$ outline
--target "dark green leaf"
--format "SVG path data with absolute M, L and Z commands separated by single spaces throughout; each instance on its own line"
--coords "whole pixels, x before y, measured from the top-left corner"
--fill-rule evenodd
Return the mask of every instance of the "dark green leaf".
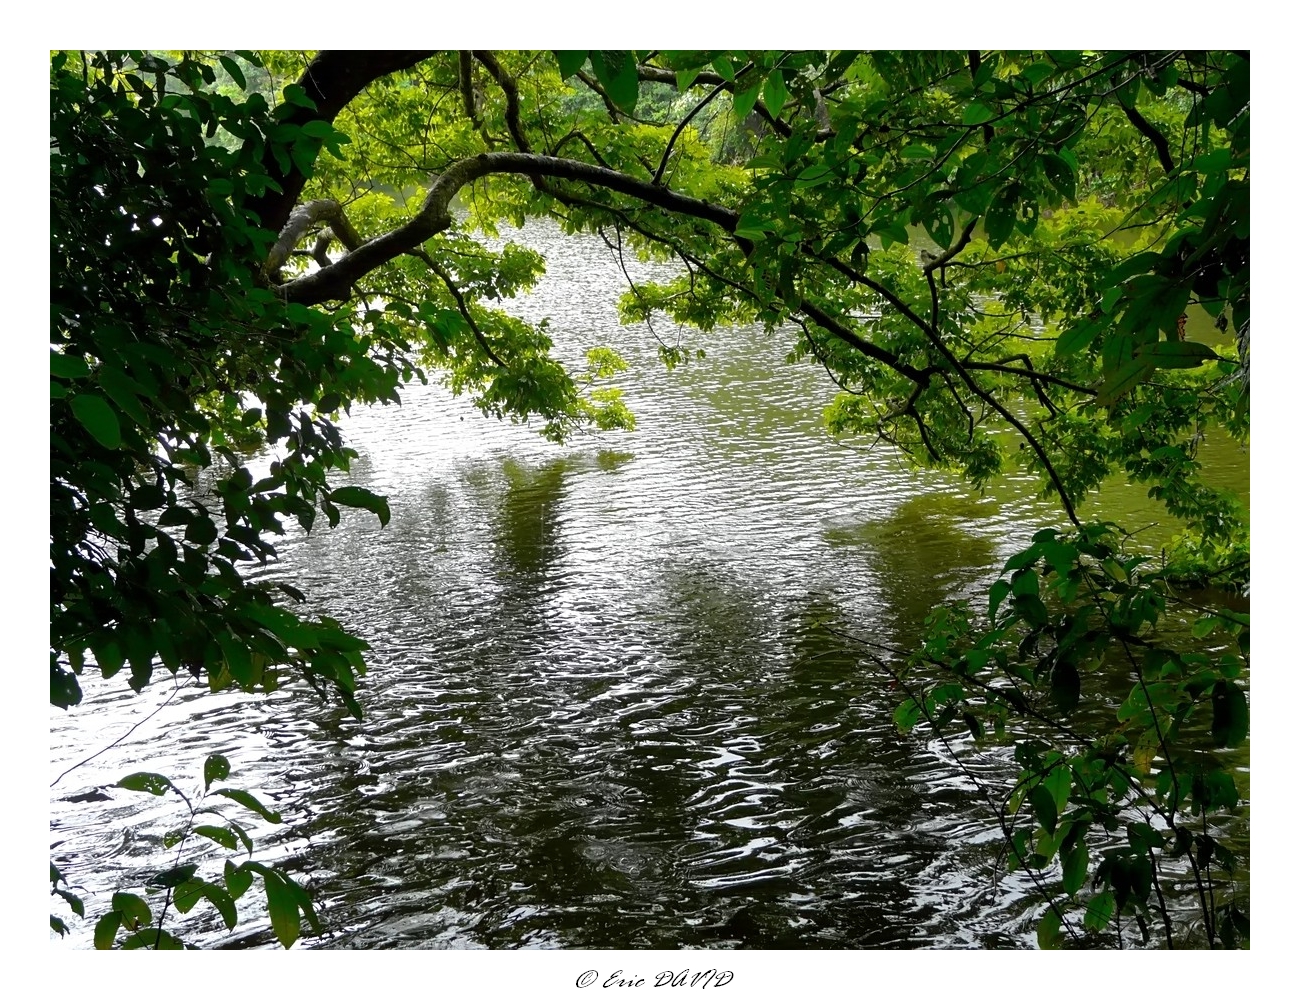
M 1164 838 L 1148 824 L 1140 822 L 1134 822 L 1127 825 L 1126 830 L 1126 835 L 1131 845 L 1136 849 L 1144 853 L 1149 850 L 1161 849 L 1164 845 Z
M 732 101 L 734 114 L 738 120 L 742 121 L 749 115 L 757 101 L 761 85 L 757 82 L 746 89 L 735 94 Z
M 1088 347 L 1105 326 L 1100 320 L 1089 319 L 1076 324 L 1061 334 L 1058 338 L 1055 345 L 1055 354 L 1062 357 L 1076 353 Z
M 196 826 L 193 832 L 197 835 L 202 836 L 213 841 L 230 850 L 236 850 L 238 846 L 237 837 L 231 829 L 209 825 Z
M 1050 790 L 1040 783 L 1034 787 L 1030 792 L 1029 798 L 1036 820 L 1042 828 L 1050 832 L 1056 829 L 1057 811 L 1055 799 Z
M 1062 859 L 1063 875 L 1063 888 L 1067 894 L 1073 896 L 1083 885 L 1086 880 L 1088 865 L 1088 853 L 1086 844 L 1082 840 L 1071 849 L 1063 853 Z
M 1064 942 L 1064 936 L 1061 930 L 1061 921 L 1055 910 L 1047 909 L 1040 919 L 1037 930 L 1037 939 L 1040 949 L 1047 950 L 1055 950 L 1061 948 Z
M 965 108 L 962 118 L 962 123 L 967 126 L 979 125 L 994 118 L 994 112 L 982 102 L 973 102 Z
M 118 892 L 113 895 L 111 904 L 114 911 L 120 914 L 122 925 L 129 930 L 138 926 L 147 925 L 152 922 L 152 915 L 150 909 L 144 899 L 135 894 L 124 892 Z
M 234 900 L 228 892 L 219 886 L 211 883 L 204 883 L 203 894 L 213 905 L 218 911 L 228 929 L 233 929 L 238 921 L 237 909 Z
M 1016 209 L 1014 204 L 1002 199 L 993 202 L 989 207 L 984 219 L 985 235 L 991 247 L 996 248 L 1003 244 L 1013 231 L 1016 223 Z
M 205 883 L 199 879 L 188 879 L 175 887 L 172 898 L 173 903 L 178 911 L 183 914 L 190 912 L 199 900 L 203 898 L 203 887 Z
M 573 76 L 580 70 L 587 60 L 588 52 L 584 50 L 555 50 L 554 52 L 562 80 Z
M 1111 406 L 1137 385 L 1149 377 L 1156 365 L 1150 358 L 1133 358 L 1123 363 L 1106 379 L 1098 393 L 1096 400 L 1099 406 Z
M 1074 171 L 1066 160 L 1059 156 L 1051 153 L 1045 153 L 1040 160 L 1049 182 L 1063 197 L 1066 201 L 1073 202 L 1076 196 L 1076 180 Z
M 122 921 L 122 914 L 116 909 L 103 915 L 96 923 L 93 937 L 95 950 L 108 950 L 112 948 L 117 933 Z
M 107 449 L 116 450 L 122 443 L 120 424 L 117 415 L 105 400 L 101 396 L 83 391 L 71 397 L 69 404 L 75 417 L 98 443 Z
M 65 900 L 76 915 L 84 918 L 85 914 L 84 902 L 76 895 L 66 890 L 56 888 L 55 893 Z
M 225 780 L 230 775 L 230 765 L 227 758 L 219 754 L 213 754 L 206 759 L 204 767 L 205 792 L 209 789 L 213 781 Z
M 199 515 L 187 526 L 184 537 L 186 541 L 199 545 L 210 545 L 218 536 L 218 531 L 214 522 L 205 515 Z
M 1214 686 L 1212 694 L 1213 717 L 1211 732 L 1218 746 L 1234 747 L 1240 745 L 1246 738 L 1248 731 L 1249 712 L 1247 700 L 1242 690 L 1232 681 L 1219 681 Z
M 175 888 L 190 879 L 198 869 L 196 864 L 190 863 L 173 867 L 148 879 L 148 884 L 162 888 Z
M 89 375 L 90 369 L 82 357 L 51 351 L 50 356 L 50 371 L 53 376 L 67 380 L 83 378 Z
M 262 816 L 270 822 L 278 824 L 282 822 L 282 817 L 278 812 L 270 810 L 252 795 L 246 791 L 240 789 L 225 788 L 216 790 L 213 794 L 220 795 L 231 799 Z
M 989 614 L 990 620 L 996 619 L 998 610 L 1002 602 L 1011 591 L 1011 583 L 1004 579 L 999 579 L 990 587 L 989 602 Z
M 1053 666 L 1050 677 L 1052 701 L 1059 712 L 1064 715 L 1072 713 L 1079 704 L 1081 689 L 1081 680 L 1077 668 L 1072 661 L 1061 659 Z
M 603 50 L 592 54 L 591 59 L 596 76 L 613 103 L 626 113 L 631 113 L 635 108 L 639 93 L 639 82 L 634 53 L 627 51 L 607 51 Z
M 232 899 L 239 899 L 253 883 L 253 873 L 240 866 L 236 866 L 231 862 L 227 860 L 224 871 L 224 881 Z
M 330 501 L 336 504 L 347 507 L 365 509 L 377 515 L 382 526 L 386 526 L 391 517 L 387 499 L 377 495 L 366 489 L 354 486 L 346 486 L 330 491 Z
M 276 873 L 264 870 L 263 881 L 266 892 L 269 913 L 273 930 L 282 947 L 289 948 L 295 943 L 300 934 L 301 925 L 299 908 L 293 894 Z
M 1196 368 L 1206 361 L 1217 359 L 1217 355 L 1209 346 L 1193 341 L 1158 341 L 1137 347 L 1135 360 L 1144 359 L 1156 368 Z
M 123 950 L 144 949 L 171 950 L 184 950 L 184 945 L 180 940 L 165 930 L 151 928 L 137 933 L 123 940 L 122 945 Z
M 765 107 L 774 116 L 779 114 L 789 98 L 789 93 L 780 71 L 774 71 L 768 75 L 765 82 L 763 92 Z
M 1105 890 L 1090 898 L 1085 915 L 1084 924 L 1086 928 L 1098 932 L 1104 931 L 1112 920 L 1115 910 L 1115 899 L 1113 893 L 1109 890 Z
M 137 772 L 123 778 L 117 782 L 117 786 L 128 790 L 149 792 L 154 795 L 163 795 L 172 785 L 169 779 L 157 773 L 145 772 Z
M 220 55 L 218 58 L 223 67 L 238 87 L 242 90 L 247 90 L 247 84 L 241 68 L 236 61 L 228 56 Z

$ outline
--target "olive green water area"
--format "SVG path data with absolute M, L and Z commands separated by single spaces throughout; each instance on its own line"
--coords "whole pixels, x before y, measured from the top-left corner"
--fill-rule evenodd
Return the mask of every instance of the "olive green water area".
M 898 648 L 914 641 L 935 602 L 978 593 L 1015 548 L 1060 515 L 1014 478 L 979 497 L 955 481 L 911 472 L 889 451 L 833 443 L 819 417 L 834 388 L 817 368 L 786 366 L 787 336 L 748 329 L 681 333 L 683 346 L 706 355 L 668 373 L 646 328 L 619 328 L 613 305 L 624 278 L 605 245 L 534 226 L 525 235 L 550 261 L 545 283 L 511 307 L 531 318 L 548 315 L 566 358 L 597 342 L 616 345 L 633 366 L 622 380 L 639 429 L 552 446 L 525 428 L 486 419 L 439 387 L 410 387 L 401 406 L 354 413 L 343 426 L 358 453 L 352 481 L 390 496 L 391 524 L 349 511 L 338 529 L 281 539 L 279 564 L 262 571 L 308 592 L 312 611 L 337 617 L 372 643 L 371 670 L 359 694 L 367 716 L 361 725 L 297 687 L 259 698 L 186 689 L 123 742 L 65 777 L 51 792 L 51 858 L 86 891 L 92 916 L 143 871 L 172 863 L 157 839 L 178 820 L 172 802 L 110 788 L 108 802 L 65 801 L 140 768 L 194 780 L 208 753 L 228 754 L 238 780 L 284 810 L 285 825 L 253 827 L 258 842 L 311 886 L 329 930 L 306 947 L 1029 947 L 1038 901 L 1027 878 L 1000 874 L 1000 831 L 971 775 L 995 787 L 1015 775 L 1008 749 L 951 741 L 970 772 L 959 770 L 943 743 L 899 737 L 890 718 L 900 693 L 846 633 Z M 162 679 L 138 698 L 105 683 L 72 712 L 52 716 L 52 777 L 129 729 L 174 693 Z M 1129 524 L 1154 518 L 1140 491 L 1117 489 L 1090 513 Z M 178 927 L 202 944 L 229 940 L 216 915 L 198 907 Z M 271 946 L 269 924 L 249 896 L 236 945 Z M 1217 474 L 1245 486 L 1246 456 L 1223 448 Z M 89 921 L 65 945 L 89 947 Z

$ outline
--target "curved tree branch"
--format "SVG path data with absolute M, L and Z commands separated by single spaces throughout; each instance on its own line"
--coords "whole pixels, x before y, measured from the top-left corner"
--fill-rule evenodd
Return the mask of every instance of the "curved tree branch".
M 384 76 L 409 68 L 434 55 L 434 51 L 323 51 L 314 58 L 297 82 L 315 105 L 314 109 L 296 104 L 292 112 L 280 120 L 283 124 L 301 126 L 312 121 L 333 122 L 339 113 L 371 83 Z M 286 174 L 268 147 L 262 158 L 262 170 L 274 183 L 264 194 L 250 200 L 249 205 L 266 229 L 279 233 L 287 222 L 307 179 L 295 163 Z
M 310 305 L 347 296 L 354 281 L 401 254 L 408 252 L 451 225 L 450 203 L 455 194 L 473 181 L 492 174 L 516 174 L 529 177 L 578 181 L 624 194 L 673 213 L 710 222 L 733 234 L 740 215 L 720 205 L 685 196 L 616 171 L 579 161 L 518 152 L 493 152 L 455 161 L 433 180 L 420 211 L 408 222 L 383 235 L 367 241 L 338 262 L 278 287 L 285 300 Z M 737 240 L 744 249 L 749 241 Z

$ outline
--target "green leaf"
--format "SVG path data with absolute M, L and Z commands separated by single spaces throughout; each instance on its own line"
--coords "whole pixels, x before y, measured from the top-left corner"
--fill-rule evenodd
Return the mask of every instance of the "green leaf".
M 144 899 L 135 894 L 124 892 L 118 892 L 113 895 L 111 904 L 113 910 L 120 914 L 122 925 L 130 930 L 140 926 L 148 926 L 152 921 L 152 915 L 150 909 Z
M 1004 579 L 999 579 L 990 587 L 989 600 L 989 620 L 996 620 L 998 610 L 1002 602 L 1011 591 L 1011 583 Z
M 50 372 L 52 376 L 68 380 L 87 377 L 90 373 L 90 369 L 82 357 L 51 351 L 50 356 Z
M 631 113 L 635 108 L 639 94 L 639 82 L 634 53 L 627 51 L 602 51 L 592 54 L 592 65 L 597 78 L 614 104 L 626 113 Z
M 282 872 L 281 876 L 292 897 L 301 911 L 307 918 L 315 933 L 321 933 L 321 926 L 317 917 L 311 897 L 303 887 L 287 874 Z
M 310 97 L 302 86 L 297 84 L 289 84 L 283 88 L 283 98 L 286 103 L 296 105 L 313 111 L 317 110 L 315 101 Z
M 1127 825 L 1126 834 L 1129 843 L 1136 849 L 1144 853 L 1149 850 L 1161 849 L 1164 845 L 1164 837 L 1148 824 L 1140 822 L 1132 822 Z
M 230 775 L 230 765 L 227 758 L 219 754 L 213 754 L 206 759 L 204 767 L 205 792 L 209 789 L 213 781 L 224 780 Z
M 967 106 L 963 113 L 962 120 L 963 125 L 972 126 L 981 124 L 994 118 L 994 112 L 986 105 L 980 102 L 974 102 Z
M 1211 732 L 1218 746 L 1233 747 L 1240 745 L 1245 739 L 1248 733 L 1249 719 L 1249 710 L 1246 698 L 1242 690 L 1233 681 L 1219 681 L 1214 686 L 1211 698 L 1213 714 Z
M 283 821 L 280 813 L 269 809 L 265 806 L 251 794 L 241 789 L 224 788 L 215 790 L 214 794 L 229 798 L 257 813 L 270 822 L 278 824 Z
M 1016 209 L 1014 203 L 1003 198 L 999 198 L 991 204 L 984 218 L 985 235 L 991 247 L 995 249 L 1003 244 L 1014 230 L 1016 221 Z
M 179 865 L 155 875 L 148 879 L 147 884 L 165 889 L 177 887 L 191 878 L 197 870 L 197 864 L 189 863 Z
M 312 138 L 321 139 L 331 138 L 335 133 L 334 127 L 328 122 L 318 119 L 314 119 L 302 124 L 300 128 L 301 134 Z
M 1089 901 L 1085 915 L 1084 924 L 1086 928 L 1098 932 L 1104 931 L 1112 920 L 1115 910 L 1115 901 L 1114 894 L 1109 890 L 1105 890 L 1092 897 Z
M 954 220 L 951 211 L 946 204 L 938 203 L 932 203 L 922 207 L 920 221 L 932 239 L 941 250 L 947 250 L 951 244 L 954 231 Z
M 1075 895 L 1086 881 L 1088 868 L 1088 850 L 1085 842 L 1081 839 L 1072 849 L 1065 852 L 1062 857 L 1064 891 L 1071 896 Z
M 1061 930 L 1061 921 L 1055 910 L 1049 908 L 1040 919 L 1037 930 L 1037 939 L 1040 949 L 1047 950 L 1055 950 L 1061 948 L 1064 942 L 1064 936 Z
M 56 888 L 55 893 L 65 900 L 74 913 L 79 917 L 85 918 L 85 910 L 84 903 L 80 897 L 66 890 Z
M 300 935 L 301 925 L 299 908 L 293 894 L 276 873 L 266 870 L 263 874 L 263 881 L 266 893 L 269 913 L 273 930 L 281 945 L 286 949 L 291 947 Z
M 210 825 L 195 826 L 193 832 L 197 835 L 207 838 L 232 851 L 238 849 L 238 841 L 234 832 L 228 828 L 218 827 Z
M 241 90 L 247 90 L 247 83 L 241 69 L 236 61 L 225 54 L 218 57 L 222 66 Z
M 219 886 L 205 882 L 203 894 L 219 913 L 228 929 L 233 929 L 238 921 L 237 909 L 234 900 L 228 892 Z
M 251 859 L 253 853 L 254 846 L 251 838 L 243 827 L 236 822 L 230 821 L 228 824 L 229 828 L 235 833 L 243 845 Z
M 225 863 L 224 876 L 224 881 L 232 899 L 239 899 L 253 883 L 253 873 L 240 866 L 236 866 L 229 860 Z
M 136 772 L 121 779 L 117 782 L 117 786 L 131 791 L 141 791 L 160 796 L 166 793 L 168 789 L 173 787 L 169 779 L 160 774 L 148 772 Z
M 893 713 L 893 720 L 901 733 L 905 734 L 911 731 L 920 719 L 921 713 L 920 707 L 914 700 L 910 698 L 898 706 Z
M 71 397 L 69 404 L 75 417 L 98 443 L 106 449 L 113 450 L 119 448 L 122 442 L 120 424 L 116 413 L 102 397 L 92 393 L 82 392 Z
M 1050 675 L 1051 695 L 1054 704 L 1060 714 L 1067 715 L 1076 709 L 1080 701 L 1081 687 L 1080 675 L 1074 663 L 1063 658 L 1054 665 Z
M 1046 153 L 1040 158 L 1043 168 L 1049 182 L 1063 197 L 1067 202 L 1073 202 L 1076 197 L 1076 179 L 1074 171 L 1066 161 L 1061 157 L 1051 153 Z
M 580 70 L 587 60 L 588 54 L 587 50 L 555 50 L 553 53 L 556 58 L 561 78 L 566 79 L 573 76 Z
M 1216 360 L 1218 356 L 1212 348 L 1194 341 L 1161 341 L 1137 346 L 1134 358 L 1147 360 L 1154 368 L 1195 368 L 1207 361 Z
M 773 116 L 777 116 L 780 112 L 789 98 L 789 92 L 780 71 L 773 71 L 766 79 L 763 89 L 764 102 L 767 109 Z
M 1134 387 L 1149 377 L 1155 366 L 1149 358 L 1132 358 L 1119 366 L 1103 384 L 1095 400 L 1099 406 L 1111 406 Z
M 329 497 L 330 501 L 338 505 L 354 508 L 365 509 L 377 515 L 382 526 L 386 526 L 390 519 L 390 509 L 386 498 L 379 496 L 364 488 L 353 486 L 346 486 L 331 491 Z
M 93 937 L 95 950 L 111 950 L 117 933 L 122 921 L 122 914 L 116 910 L 112 910 L 101 917 L 96 923 Z
M 1078 352 L 1088 347 L 1105 326 L 1101 320 L 1088 319 L 1076 324 L 1059 336 L 1055 344 L 1055 352 L 1058 357 L 1065 357 Z
M 757 101 L 761 85 L 757 82 L 746 89 L 735 94 L 732 101 L 733 111 L 737 120 L 742 121 L 749 115 Z
M 185 540 L 196 545 L 210 545 L 218 536 L 218 530 L 215 523 L 205 515 L 198 515 L 187 526 L 184 536 Z
M 199 879 L 188 879 L 176 886 L 172 898 L 173 903 L 180 914 L 184 914 L 189 912 L 203 896 L 203 887 L 205 883 Z
M 1230 168 L 1232 160 L 1232 151 L 1226 147 L 1209 153 L 1198 156 L 1193 160 L 1193 168 L 1199 173 L 1206 174 L 1222 172 Z
M 175 936 L 164 930 L 151 928 L 145 931 L 138 932 L 122 942 L 123 950 L 147 949 L 168 950 L 184 950 L 184 944 Z
M 1029 792 L 1030 803 L 1037 821 L 1041 827 L 1049 832 L 1055 830 L 1057 821 L 1057 810 L 1054 796 L 1046 786 L 1038 784 Z

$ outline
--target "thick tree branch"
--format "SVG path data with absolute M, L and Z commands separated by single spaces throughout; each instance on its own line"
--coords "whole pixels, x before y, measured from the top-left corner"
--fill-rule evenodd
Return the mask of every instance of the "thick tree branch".
M 624 194 L 673 213 L 710 222 L 733 234 L 739 213 L 712 203 L 687 197 L 622 173 L 579 161 L 517 152 L 495 152 L 455 161 L 432 182 L 420 211 L 408 223 L 366 242 L 338 262 L 280 286 L 280 291 L 287 301 L 311 304 L 347 297 L 354 282 L 374 269 L 413 249 L 437 233 L 448 229 L 452 222 L 449 206 L 454 195 L 472 181 L 493 174 L 516 174 L 533 178 L 548 178 L 576 181 Z
M 488 70 L 502 90 L 506 99 L 506 120 L 507 128 L 516 147 L 521 153 L 532 153 L 532 147 L 524 133 L 520 121 L 518 89 L 514 78 L 504 70 L 491 51 L 475 50 L 473 55 Z
M 429 51 L 324 51 L 315 57 L 297 82 L 315 105 L 315 110 L 297 104 L 290 115 L 280 120 L 285 124 L 300 126 L 312 121 L 332 122 L 341 111 L 371 83 L 382 77 L 411 67 L 436 53 Z M 263 157 L 262 170 L 279 187 L 278 191 L 269 189 L 262 196 L 252 199 L 248 206 L 257 214 L 264 228 L 278 233 L 283 229 L 306 183 L 306 178 L 294 163 L 286 174 L 268 148 Z
M 900 360 L 896 355 L 862 338 L 809 300 L 801 299 L 799 309 L 825 330 L 851 346 L 860 353 L 887 366 L 922 386 L 928 383 L 928 374 Z
M 1158 129 L 1134 108 L 1130 107 L 1124 107 L 1125 115 L 1138 131 L 1150 141 L 1155 149 L 1157 157 L 1166 174 L 1172 174 L 1176 168 L 1170 152 L 1168 140 Z
M 293 210 L 270 251 L 263 266 L 263 274 L 269 277 L 278 271 L 309 229 L 321 222 L 328 222 L 333 233 L 349 250 L 355 249 L 362 241 L 347 219 L 341 205 L 332 199 L 319 199 L 298 206 Z

